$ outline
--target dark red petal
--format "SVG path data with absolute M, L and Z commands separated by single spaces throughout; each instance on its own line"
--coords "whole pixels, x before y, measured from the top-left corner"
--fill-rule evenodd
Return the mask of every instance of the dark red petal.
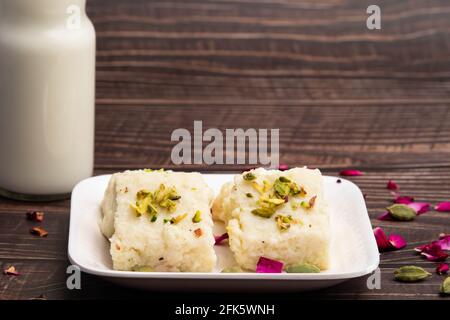
M 417 215 L 419 215 L 428 212 L 430 209 L 430 204 L 425 202 L 412 202 L 407 204 L 407 206 L 408 206 L 416 211 Z
M 256 269 L 256 273 L 281 273 L 283 269 L 283 263 L 279 261 L 270 259 L 264 257 L 260 257 L 259 261 L 258 261 Z
M 289 170 L 289 166 L 286 164 L 280 164 L 278 169 L 281 171 L 284 171 Z
M 395 203 L 402 204 L 408 204 L 414 202 L 414 198 L 413 197 L 405 196 L 397 196 L 394 201 Z
M 435 206 L 435 210 L 441 212 L 450 212 L 450 201 L 445 201 L 447 202 L 442 202 L 438 204 Z
M 414 248 L 415 251 L 420 253 L 427 247 L 425 246 L 429 246 L 426 244 L 424 245 L 422 245 Z
M 383 228 L 377 227 L 373 230 L 375 238 L 380 252 L 388 250 L 391 246 L 386 235 L 382 229 Z
M 363 172 L 358 170 L 352 169 L 348 169 L 346 170 L 342 170 L 339 174 L 339 175 L 344 176 L 360 176 L 364 174 Z
M 444 263 L 440 263 L 440 265 L 439 263 L 436 269 L 436 272 L 441 275 L 444 274 L 445 274 L 449 271 L 449 267 L 448 264 Z
M 229 238 L 229 237 L 228 233 L 225 233 L 219 236 L 215 236 L 215 245 L 219 245 L 225 240 Z
M 403 237 L 399 235 L 393 234 L 391 234 L 388 240 L 393 249 L 398 249 L 396 250 L 404 248 L 407 244 L 407 243 Z
M 392 218 L 389 212 L 386 212 L 377 217 L 378 220 L 383 221 L 387 221 L 392 220 Z
M 394 182 L 395 181 L 389 180 L 387 184 L 387 189 L 390 190 L 397 190 L 399 189 L 398 185 Z

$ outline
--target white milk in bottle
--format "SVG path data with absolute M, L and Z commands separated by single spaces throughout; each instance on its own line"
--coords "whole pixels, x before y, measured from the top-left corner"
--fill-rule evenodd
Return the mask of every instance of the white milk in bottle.
M 0 195 L 25 200 L 50 200 L 66 197 L 77 182 L 92 175 L 93 170 L 94 146 L 95 60 L 95 32 L 92 24 L 85 12 L 86 0 L 0 0 Z

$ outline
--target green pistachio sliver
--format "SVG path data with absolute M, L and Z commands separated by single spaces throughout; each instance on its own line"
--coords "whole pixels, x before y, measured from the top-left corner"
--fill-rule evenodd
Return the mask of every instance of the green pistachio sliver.
M 221 270 L 223 271 L 220 272 L 225 273 L 240 273 L 245 272 L 238 266 L 230 266 L 232 267 L 227 267 Z
M 288 230 L 290 227 L 293 220 L 292 216 L 288 215 L 290 216 L 277 215 L 275 218 L 278 228 L 282 231 Z
M 279 181 L 285 183 L 290 183 L 291 181 L 291 180 L 283 176 L 281 176 L 280 178 L 279 176 Z
M 171 218 L 173 219 L 170 219 L 170 223 L 173 224 L 177 224 L 187 217 L 188 214 L 186 213 L 181 215 Z
M 394 276 L 395 280 L 402 282 L 415 282 L 422 281 L 432 275 L 424 269 L 420 267 L 414 266 L 404 266 L 399 268 L 394 271 Z
M 291 190 L 288 184 L 281 182 L 278 178 L 274 183 L 274 187 L 273 185 L 276 195 L 280 198 L 284 198 L 289 195 L 289 194 Z
M 254 215 L 264 218 L 270 218 L 275 212 L 276 211 L 272 208 L 267 208 L 263 207 L 261 208 L 255 209 L 251 211 Z
M 263 191 L 264 193 L 270 190 L 272 186 L 271 185 L 267 180 L 264 180 L 263 183 Z
M 201 220 L 201 211 L 199 210 L 198 209 L 195 213 L 193 219 L 192 217 L 192 222 L 197 223 L 201 222 L 202 218 Z
M 265 194 L 264 193 L 263 187 L 259 185 L 256 181 L 253 181 L 252 183 L 252 187 L 261 195 Z
M 246 197 L 251 198 L 253 198 L 253 194 L 249 193 L 246 193 Z
M 153 172 L 155 170 L 151 169 L 147 169 L 149 168 L 142 170 L 147 173 Z
M 170 219 L 164 219 L 163 222 L 165 224 L 170 222 L 172 220 Z
M 291 265 L 287 267 L 286 267 L 285 271 L 288 273 L 319 273 L 322 271 L 318 267 L 312 264 L 304 263 L 300 263 L 298 264 Z
M 137 272 L 153 272 L 153 268 L 149 266 L 137 266 L 132 268 L 132 271 Z
M 315 196 L 311 197 L 309 201 L 303 201 L 299 204 L 304 208 L 307 209 L 311 209 L 314 205 L 316 201 L 317 197 L 318 196 Z
M 404 204 L 395 204 L 388 207 L 387 208 L 392 218 L 399 221 L 411 221 L 415 219 L 416 215 L 416 211 L 413 209 Z
M 138 203 L 134 204 L 130 204 L 130 206 L 135 212 L 137 217 L 140 217 L 142 215 L 141 210 L 138 204 Z
M 243 177 L 244 180 L 247 181 L 252 181 L 256 179 L 256 177 L 253 173 L 249 172 L 250 173 L 246 173 Z
M 284 204 L 286 202 L 285 199 L 270 198 L 264 197 L 262 196 L 260 199 L 261 202 L 266 204 L 278 206 Z
M 450 277 L 447 277 L 443 282 L 441 286 L 441 288 L 440 292 L 445 295 L 450 295 Z
M 175 211 L 176 209 L 176 204 L 173 200 L 167 199 L 164 200 L 159 203 L 159 205 L 160 207 L 165 208 L 171 213 Z
M 157 221 L 157 215 L 155 214 L 151 216 L 151 220 L 149 220 L 153 223 Z

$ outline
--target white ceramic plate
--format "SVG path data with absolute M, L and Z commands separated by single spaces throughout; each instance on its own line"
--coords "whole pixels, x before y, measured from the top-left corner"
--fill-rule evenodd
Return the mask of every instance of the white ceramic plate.
M 218 258 L 217 270 L 212 273 L 171 273 L 165 272 L 143 273 L 116 271 L 112 269 L 112 263 L 109 251 L 109 242 L 102 234 L 98 226 L 101 218 L 100 204 L 110 176 L 106 175 L 87 179 L 79 183 L 74 189 L 72 194 L 68 254 L 71 263 L 80 267 L 84 272 L 100 276 L 121 285 L 157 291 L 166 290 L 189 291 L 258 291 L 262 290 L 279 291 L 301 291 L 312 290 L 331 286 L 352 278 L 363 276 L 374 271 L 379 265 L 379 254 L 362 193 L 356 185 L 346 179 L 341 179 L 342 183 L 337 183 L 335 177 L 324 177 L 325 196 L 329 204 L 332 230 L 331 241 L 331 266 L 329 270 L 316 274 L 290 274 L 220 273 L 221 268 L 233 264 L 233 256 L 226 245 L 215 247 Z M 204 179 L 217 194 L 224 183 L 232 180 L 233 174 L 204 174 Z M 223 233 L 223 225 L 217 224 L 215 234 Z

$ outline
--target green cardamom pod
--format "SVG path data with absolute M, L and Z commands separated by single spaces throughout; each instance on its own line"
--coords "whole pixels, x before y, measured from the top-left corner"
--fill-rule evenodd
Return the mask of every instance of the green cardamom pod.
M 395 204 L 388 207 L 387 208 L 392 218 L 396 220 L 403 221 L 413 221 L 416 216 L 416 211 L 406 205 L 402 204 Z
M 446 295 L 450 295 L 450 277 L 447 277 L 444 281 L 441 286 L 441 293 Z
M 402 282 L 416 282 L 421 281 L 425 279 L 430 276 L 432 275 L 421 267 L 413 266 L 404 266 L 399 268 L 394 271 L 394 276 L 395 280 Z
M 297 264 L 286 267 L 285 271 L 288 273 L 320 273 L 321 269 L 316 266 L 311 264 L 305 263 L 301 263 Z

